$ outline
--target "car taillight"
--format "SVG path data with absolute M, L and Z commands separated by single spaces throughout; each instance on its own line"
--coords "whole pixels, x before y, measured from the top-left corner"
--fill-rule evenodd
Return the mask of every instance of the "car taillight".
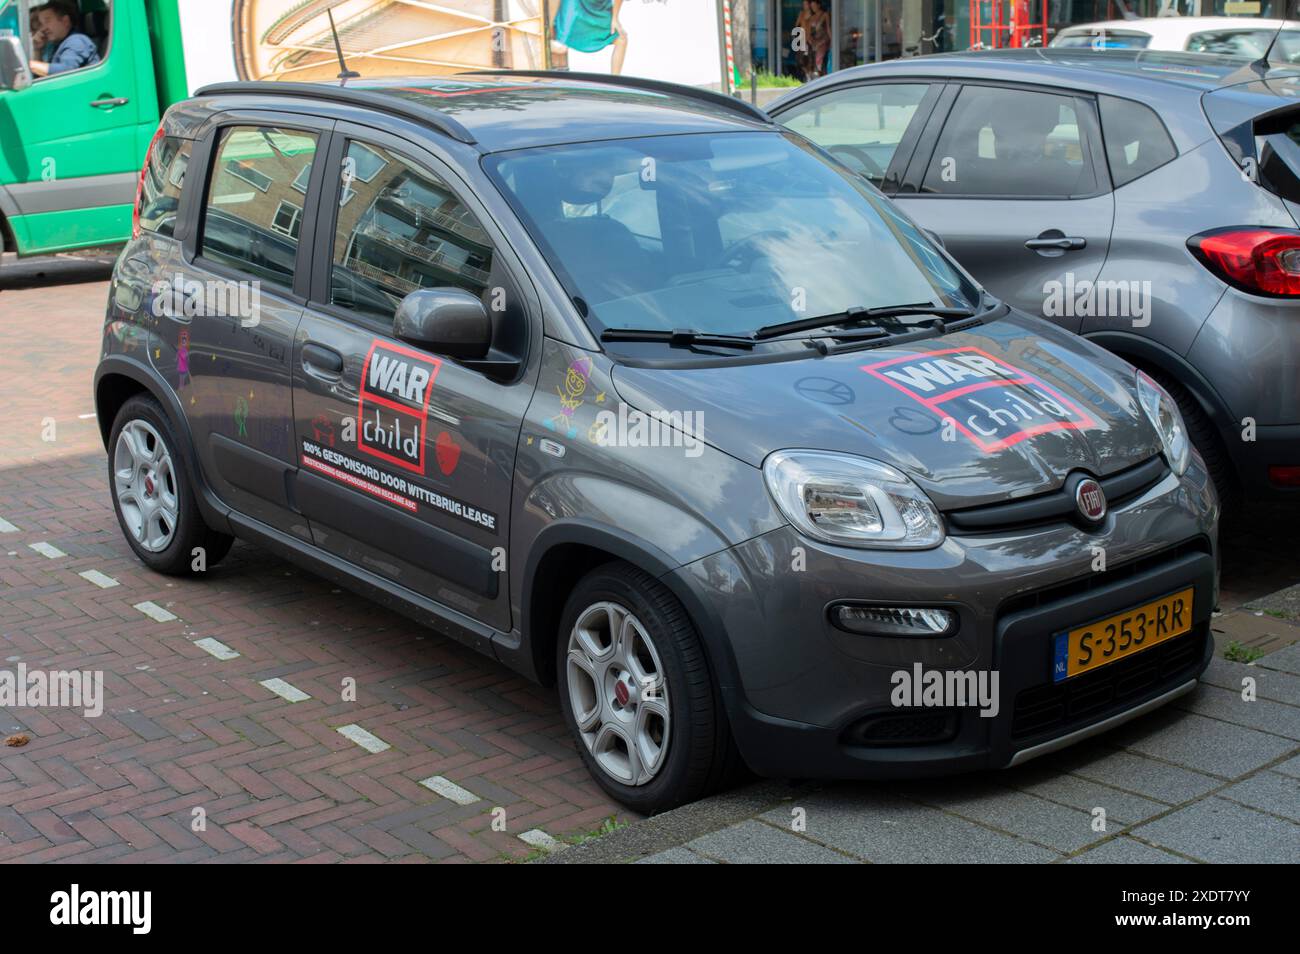
M 1228 284 L 1253 294 L 1271 297 L 1300 297 L 1300 231 L 1270 228 L 1237 228 L 1233 227 L 1202 233 L 1188 240 L 1188 248 L 1198 260 Z
M 1270 480 L 1275 486 L 1300 488 L 1300 466 L 1270 466 L 1268 472 Z
M 138 182 L 132 221 L 132 239 L 138 239 L 142 232 L 140 219 L 142 207 L 144 184 L 149 167 L 153 150 L 164 134 L 163 126 L 160 124 L 147 149 Z

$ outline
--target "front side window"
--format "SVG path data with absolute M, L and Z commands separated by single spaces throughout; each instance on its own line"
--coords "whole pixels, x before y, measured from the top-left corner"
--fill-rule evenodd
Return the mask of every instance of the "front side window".
M 31 44 L 29 55 L 32 72 L 37 79 L 53 77 L 98 65 L 108 56 L 112 28 L 111 1 L 106 0 L 50 0 L 40 4 L 32 4 L 29 25 Z
M 173 137 L 160 138 L 150 153 L 149 161 L 142 175 L 139 220 L 143 230 L 166 236 L 173 236 L 184 181 L 193 145 L 191 141 Z
M 821 146 L 838 159 L 879 186 L 883 184 L 886 172 L 902 138 L 929 88 L 928 84 L 877 84 L 834 91 L 794 107 L 779 117 L 782 123 Z
M 288 129 L 246 126 L 229 128 L 222 132 L 208 188 L 200 252 L 204 258 L 284 286 L 292 286 L 303 195 L 294 185 L 308 179 L 317 149 L 317 137 L 311 133 Z
M 403 297 L 421 288 L 458 287 L 481 296 L 489 286 L 493 255 L 490 239 L 471 211 L 453 193 L 441 177 L 393 153 L 355 141 L 349 143 L 343 164 L 331 278 L 331 304 L 390 323 Z
M 923 180 L 922 193 L 979 196 L 1069 197 L 1094 193 L 1096 185 L 1085 146 L 1074 99 L 1070 96 L 993 87 L 967 86 L 962 90 L 952 108 Z
M 859 177 L 825 162 L 814 147 L 797 136 L 769 133 L 683 135 L 546 147 L 499 154 L 486 159 L 486 168 L 510 200 L 594 331 L 610 328 L 691 329 L 714 333 L 743 334 L 767 325 L 840 313 L 848 308 L 920 304 L 972 307 L 979 294 L 911 223 Z

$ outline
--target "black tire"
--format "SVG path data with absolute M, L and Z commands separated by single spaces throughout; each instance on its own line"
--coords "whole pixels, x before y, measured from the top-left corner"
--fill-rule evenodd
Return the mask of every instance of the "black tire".
M 233 543 L 233 537 L 210 528 L 205 522 L 198 508 L 185 464 L 189 451 L 178 441 L 168 418 L 157 401 L 150 396 L 141 394 L 129 398 L 119 410 L 111 430 L 108 455 L 109 490 L 115 513 L 124 537 L 138 558 L 153 570 L 170 575 L 190 575 L 200 572 L 194 568 L 196 547 L 204 551 L 203 569 L 212 568 L 228 553 Z M 163 549 L 151 550 L 142 544 L 129 526 L 115 484 L 115 459 L 121 433 L 130 424 L 138 421 L 147 424 L 161 440 L 172 462 L 170 487 L 174 490 L 176 501 L 176 518 L 170 540 Z
M 600 786 L 613 798 L 637 812 L 652 814 L 698 799 L 728 784 L 744 771 L 701 640 L 684 608 L 667 588 L 645 572 L 625 563 L 615 562 L 597 567 L 580 580 L 566 602 L 557 639 L 557 680 L 562 710 L 584 762 Z M 612 776 L 594 757 L 578 726 L 571 697 L 568 652 L 570 637 L 580 616 L 588 608 L 607 601 L 629 609 L 651 639 L 663 669 L 670 712 L 664 761 L 653 778 L 641 785 L 628 785 Z
M 1222 510 L 1222 519 L 1230 518 L 1236 514 L 1241 504 L 1241 491 L 1229 456 L 1214 425 L 1193 395 L 1177 380 L 1161 371 L 1151 370 L 1150 374 L 1174 399 L 1183 418 L 1190 440 L 1205 462 L 1208 471 L 1218 493 Z

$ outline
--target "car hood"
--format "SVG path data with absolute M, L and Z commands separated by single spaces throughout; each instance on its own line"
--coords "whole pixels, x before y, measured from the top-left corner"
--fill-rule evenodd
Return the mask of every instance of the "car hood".
M 797 448 L 838 451 L 880 460 L 905 471 L 943 511 L 1041 493 L 1060 488 L 1069 472 L 1081 469 L 1101 478 L 1160 454 L 1160 439 L 1138 405 L 1132 366 L 1086 341 L 1038 319 L 1014 313 L 971 329 L 893 347 L 775 362 L 738 358 L 732 363 L 695 368 L 617 365 L 613 378 L 618 395 L 629 408 L 645 413 L 694 412 L 695 438 L 757 467 L 774 450 Z

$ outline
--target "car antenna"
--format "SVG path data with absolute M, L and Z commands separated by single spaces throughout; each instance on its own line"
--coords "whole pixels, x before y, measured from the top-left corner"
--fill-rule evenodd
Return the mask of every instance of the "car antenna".
M 348 68 L 344 56 L 332 12 L 332 7 L 328 7 L 327 12 L 330 28 L 337 55 L 341 69 L 338 77 L 341 86 L 346 85 L 347 80 L 353 78 L 360 78 L 361 74 Z
M 1259 73 L 1266 76 L 1270 68 L 1270 59 L 1272 51 L 1283 30 L 1287 23 L 1285 13 L 1290 11 L 1284 11 L 1284 18 L 1279 20 L 1279 25 L 1260 59 L 1251 65 L 1256 68 Z

